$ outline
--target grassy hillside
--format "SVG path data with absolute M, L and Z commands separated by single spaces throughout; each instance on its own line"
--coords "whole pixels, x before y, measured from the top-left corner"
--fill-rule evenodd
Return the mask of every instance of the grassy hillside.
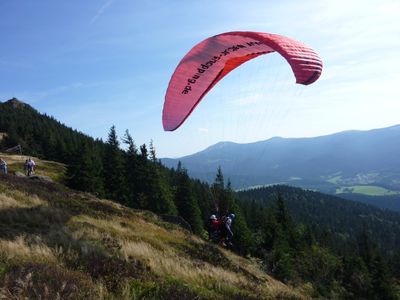
M 28 298 L 61 299 L 300 299 L 307 298 L 307 286 L 295 289 L 280 283 L 261 271 L 256 261 L 242 258 L 205 241 L 174 225 L 163 222 L 153 213 L 130 209 L 106 200 L 100 200 L 89 194 L 69 190 L 59 183 L 45 183 L 8 175 L 0 175 L 0 299 L 23 299 Z M 38 172 L 61 181 L 64 165 L 38 160 Z M 25 157 L 6 156 L 10 170 L 20 170 Z

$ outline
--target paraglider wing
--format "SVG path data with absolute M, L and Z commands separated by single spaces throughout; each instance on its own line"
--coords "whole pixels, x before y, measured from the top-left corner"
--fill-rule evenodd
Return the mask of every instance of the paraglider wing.
M 228 32 L 208 38 L 193 47 L 184 57 L 178 65 L 172 76 L 166 93 L 163 111 L 163 126 L 165 131 L 172 131 L 178 128 L 192 112 L 196 106 L 213 86 L 231 71 L 244 63 L 261 55 L 276 51 L 284 57 L 290 65 L 295 76 L 296 83 L 306 85 L 313 83 L 320 77 L 322 70 L 322 61 L 314 50 L 302 43 L 293 39 L 275 34 L 252 32 Z

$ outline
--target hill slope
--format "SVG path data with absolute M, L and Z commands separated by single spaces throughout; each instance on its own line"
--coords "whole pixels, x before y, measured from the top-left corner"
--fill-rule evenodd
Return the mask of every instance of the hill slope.
M 32 155 L 50 160 L 66 163 L 71 163 L 76 153 L 82 150 L 82 144 L 88 144 L 101 150 L 105 144 L 88 136 L 61 123 L 54 118 L 40 113 L 29 105 L 17 99 L 13 98 L 0 104 L 0 149 L 4 150 L 13 147 L 17 145 L 21 145 L 23 153 L 28 153 Z
M 279 297 L 283 299 L 300 299 L 305 298 L 299 290 L 295 290 L 275 280 L 261 271 L 255 262 L 241 258 L 227 251 L 206 242 L 175 225 L 163 222 L 155 214 L 145 211 L 133 210 L 106 200 L 100 200 L 89 194 L 69 190 L 60 184 L 38 182 L 10 175 L 1 175 L 0 182 L 0 298 L 26 298 L 99 299 L 104 298 L 127 299 L 141 299 L 145 297 L 151 299 L 271 299 Z

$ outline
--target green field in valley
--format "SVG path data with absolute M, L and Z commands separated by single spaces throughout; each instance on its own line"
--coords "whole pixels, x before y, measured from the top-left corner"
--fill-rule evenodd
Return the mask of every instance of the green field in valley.
M 393 191 L 382 187 L 371 185 L 357 185 L 353 186 L 347 186 L 341 187 L 336 189 L 336 194 L 349 193 L 354 193 L 363 194 L 371 196 L 381 196 L 396 195 L 400 195 L 400 191 Z

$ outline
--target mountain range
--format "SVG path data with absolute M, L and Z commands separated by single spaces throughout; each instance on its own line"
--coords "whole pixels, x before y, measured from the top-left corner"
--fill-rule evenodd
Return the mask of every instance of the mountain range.
M 169 167 L 176 167 L 179 160 L 187 168 L 190 175 L 208 182 L 213 182 L 218 167 L 222 168 L 225 177 L 230 178 L 232 185 L 235 189 L 242 189 L 275 184 L 286 184 L 333 194 L 342 195 L 347 198 L 351 195 L 358 195 L 356 200 L 367 199 L 359 196 L 382 197 L 383 202 L 388 201 L 400 207 L 400 124 L 390 127 L 365 131 L 346 131 L 324 136 L 308 138 L 286 138 L 276 137 L 263 141 L 245 144 L 241 144 L 230 142 L 220 142 L 204 150 L 194 154 L 175 159 L 166 158 L 162 159 L 163 164 Z

